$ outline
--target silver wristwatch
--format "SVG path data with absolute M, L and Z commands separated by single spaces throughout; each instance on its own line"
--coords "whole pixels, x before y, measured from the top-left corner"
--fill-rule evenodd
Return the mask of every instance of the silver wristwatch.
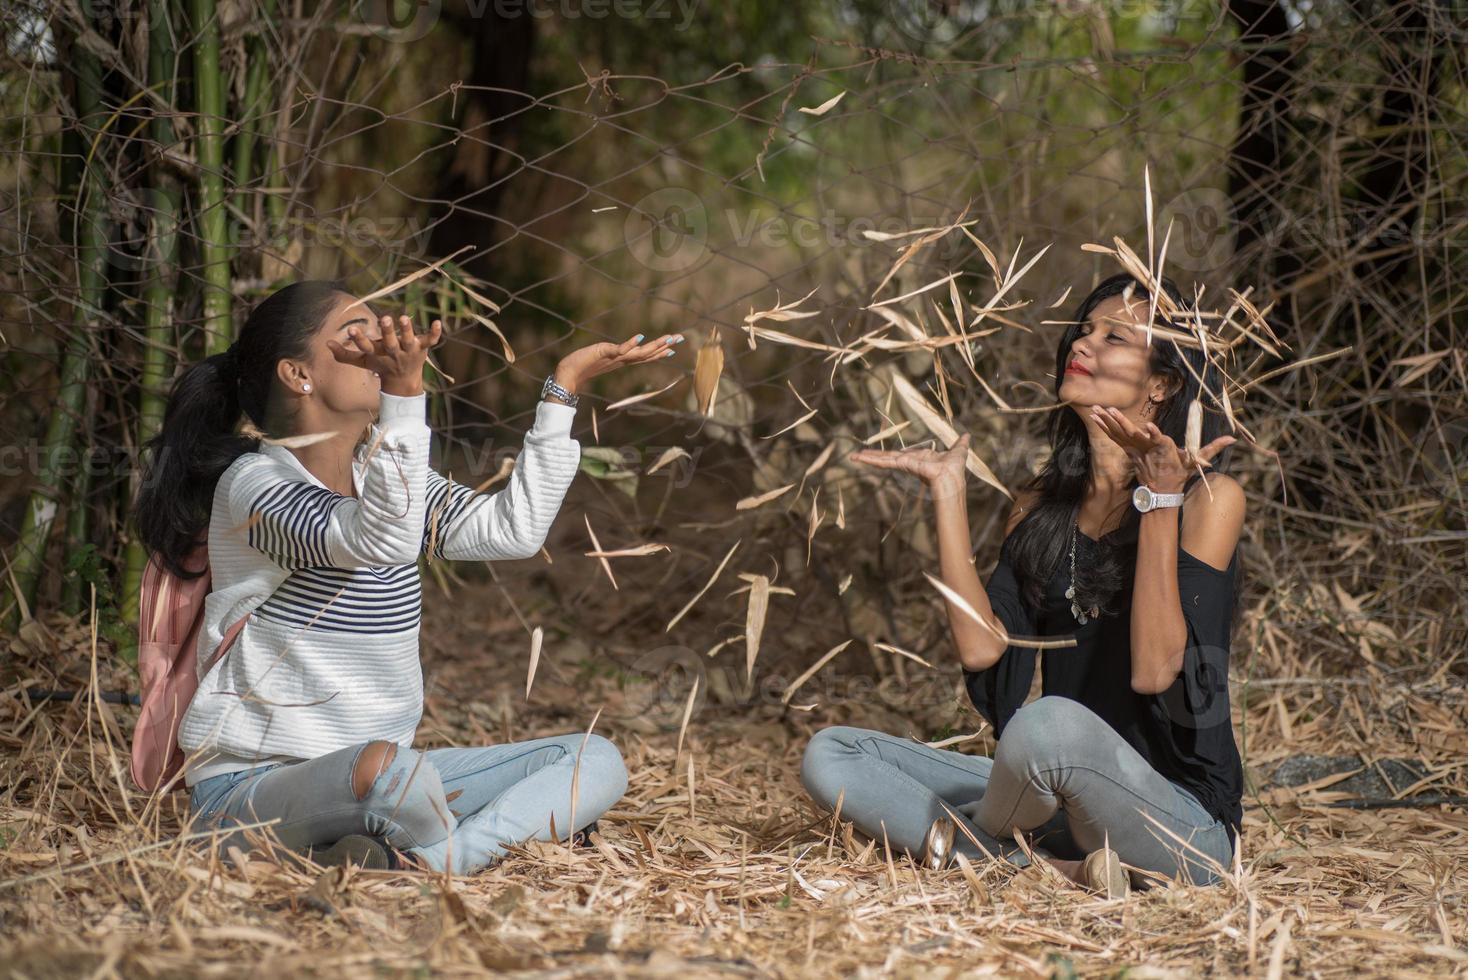
M 565 401 L 570 407 L 575 407 L 579 400 L 579 395 L 572 394 L 554 380 L 554 375 L 546 377 L 541 390 L 541 399 L 549 395 L 553 395 Z
M 1184 493 L 1155 493 L 1147 485 L 1143 484 L 1135 488 L 1132 495 L 1132 503 L 1138 511 L 1144 513 L 1160 508 L 1181 506 L 1184 500 Z

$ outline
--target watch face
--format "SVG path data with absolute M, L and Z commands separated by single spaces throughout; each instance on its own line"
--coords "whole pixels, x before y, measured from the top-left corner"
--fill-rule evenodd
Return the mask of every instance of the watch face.
M 1150 509 L 1152 503 L 1150 489 L 1144 485 L 1140 485 L 1134 491 L 1133 498 L 1134 504 L 1138 510 L 1145 512 Z

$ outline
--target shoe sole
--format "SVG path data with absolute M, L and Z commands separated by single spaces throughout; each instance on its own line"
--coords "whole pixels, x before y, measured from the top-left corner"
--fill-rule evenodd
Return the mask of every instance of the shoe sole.
M 1102 849 L 1087 856 L 1082 866 L 1083 875 L 1089 888 L 1109 898 L 1125 897 L 1129 894 L 1130 886 L 1129 878 L 1117 854 L 1109 849 Z
M 368 870 L 388 870 L 390 865 L 387 849 L 378 841 L 368 836 L 352 834 L 345 837 L 326 847 L 309 851 L 306 857 L 324 867 L 343 866 L 349 864 Z

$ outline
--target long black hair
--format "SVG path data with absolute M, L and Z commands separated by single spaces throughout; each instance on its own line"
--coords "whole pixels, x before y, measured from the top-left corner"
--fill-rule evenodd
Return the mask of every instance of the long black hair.
M 1091 446 L 1085 424 L 1074 410 L 1064 406 L 1050 413 L 1047 429 L 1050 454 L 1040 473 L 1025 483 L 1023 489 L 1038 492 L 1035 503 L 1011 534 L 1011 562 L 1024 597 L 1036 610 L 1042 606 L 1044 586 L 1069 552 L 1073 524 L 1091 482 Z M 1223 380 L 1219 369 L 1196 347 L 1178 345 L 1155 334 L 1150 349 L 1150 371 L 1170 378 L 1169 393 L 1151 421 L 1180 447 L 1185 446 L 1185 430 L 1190 403 L 1201 396 L 1203 408 L 1201 446 L 1230 431 L 1218 397 Z M 1099 606 L 1102 616 L 1119 614 L 1118 598 L 1132 578 L 1141 514 L 1128 503 L 1121 525 L 1101 538 L 1093 560 L 1076 567 L 1076 601 L 1084 608 Z M 1101 282 L 1080 304 L 1060 340 L 1056 353 L 1055 387 L 1057 400 L 1073 344 L 1098 304 L 1131 288 L 1132 296 L 1149 303 L 1152 294 L 1130 274 L 1119 273 Z M 1173 282 L 1164 275 L 1160 284 L 1169 298 L 1184 311 L 1191 308 Z M 1215 456 L 1207 472 L 1226 472 L 1233 444 Z M 1167 322 L 1159 307 L 1154 324 L 1184 331 L 1187 325 Z
M 260 431 L 277 438 L 286 434 L 272 431 L 271 395 L 280 360 L 307 358 L 312 340 L 345 290 L 338 282 L 307 280 L 283 287 L 254 307 L 230 350 L 205 358 L 178 375 L 171 389 L 160 430 L 145 444 L 141 468 L 141 485 L 135 501 L 134 516 L 142 544 L 172 573 L 191 580 L 204 571 L 186 566 L 184 560 L 207 532 L 216 484 L 223 473 L 240 455 L 259 449 L 259 438 L 238 431 L 242 414 Z

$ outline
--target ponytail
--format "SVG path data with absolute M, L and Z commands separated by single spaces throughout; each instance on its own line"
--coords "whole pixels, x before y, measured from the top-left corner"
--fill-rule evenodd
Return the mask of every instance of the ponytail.
M 270 433 L 270 405 L 278 361 L 308 357 L 312 340 L 345 289 L 339 282 L 306 281 L 283 287 L 261 302 L 250 314 L 236 342 L 227 351 L 209 357 L 187 369 L 172 385 L 160 431 L 145 443 L 141 469 L 142 481 L 136 498 L 134 515 L 141 541 L 168 571 L 185 579 L 197 578 L 204 570 L 187 568 L 185 558 L 207 535 L 215 490 L 222 474 L 240 455 L 258 450 L 260 440 L 237 431 L 242 414 L 261 432 Z
M 187 569 L 183 561 L 199 542 L 209 523 L 215 488 L 220 476 L 240 455 L 258 449 L 258 441 L 235 432 L 241 413 L 238 393 L 239 373 L 236 348 L 198 362 L 177 378 L 170 393 L 161 429 L 146 443 L 142 467 L 142 483 L 136 499 L 136 523 L 146 551 L 156 553 L 161 564 L 171 573 L 190 580 L 204 571 Z

